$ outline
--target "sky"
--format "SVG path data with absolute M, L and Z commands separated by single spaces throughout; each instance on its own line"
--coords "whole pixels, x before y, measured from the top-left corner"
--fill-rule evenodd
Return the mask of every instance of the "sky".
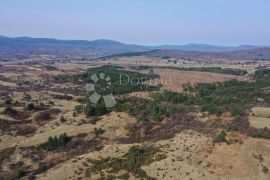
M 148 45 L 175 44 L 200 43 L 204 43 L 220 45 L 238 45 L 242 44 L 263 45 L 270 45 L 270 0 L 0 0 L 0 35 L 12 37 L 26 36 L 35 37 L 44 37 L 62 39 L 79 39 L 84 40 L 107 39 L 115 40 L 126 43 Z

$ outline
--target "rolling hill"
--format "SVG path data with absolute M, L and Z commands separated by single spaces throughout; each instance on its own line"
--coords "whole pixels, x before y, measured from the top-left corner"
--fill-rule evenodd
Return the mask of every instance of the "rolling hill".
M 110 40 L 102 40 L 104 39 L 92 41 L 74 40 L 61 40 L 45 38 L 33 38 L 25 37 L 11 38 L 0 36 L 0 56 L 3 57 L 25 56 L 38 55 L 43 55 L 41 54 L 60 56 L 81 57 L 94 58 L 109 55 L 128 52 L 136 52 L 147 51 L 151 49 L 143 46 L 125 44 L 118 42 Z
M 205 62 L 208 61 L 219 61 L 223 60 L 232 61 L 239 61 L 243 60 L 260 61 L 258 60 L 265 61 L 270 61 L 270 48 L 258 48 L 256 49 L 250 49 L 234 51 L 214 52 L 191 51 L 182 51 L 158 49 L 150 51 L 144 52 L 140 52 L 126 53 L 115 55 L 105 57 L 107 58 L 122 57 L 139 56 L 143 56 L 161 58 L 165 59 L 174 58 L 188 60 Z
M 181 56 L 189 58 L 199 58 L 204 59 L 209 57 L 222 58 L 226 57 L 233 59 L 243 58 L 262 59 L 269 59 L 268 54 L 268 48 L 262 48 L 264 47 L 246 45 L 234 47 L 217 46 L 204 44 L 171 45 L 153 46 L 146 46 L 130 44 L 126 44 L 111 40 L 107 40 L 103 39 L 91 41 L 79 40 L 62 40 L 46 38 L 37 38 L 23 37 L 11 38 L 3 36 L 0 36 L 0 58 L 16 57 L 20 57 L 22 58 L 34 55 L 51 55 L 59 57 L 75 57 L 92 59 L 107 56 L 126 53 L 140 53 L 149 52 L 149 56 L 153 51 L 156 55 L 165 53 L 172 54 L 175 56 Z

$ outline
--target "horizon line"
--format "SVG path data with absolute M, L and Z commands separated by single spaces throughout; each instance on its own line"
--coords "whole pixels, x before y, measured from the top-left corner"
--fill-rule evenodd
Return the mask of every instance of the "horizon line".
M 23 36 L 9 36 L 0 34 L 0 36 L 13 39 L 18 38 L 23 38 L 42 39 L 47 39 L 63 41 L 89 41 L 87 42 L 103 40 L 112 41 L 128 45 L 133 45 L 153 47 L 158 46 L 177 46 L 196 45 L 206 45 L 220 47 L 228 48 L 232 48 L 244 46 L 255 46 L 263 48 L 266 47 L 270 47 L 270 45 L 248 44 L 245 43 L 241 44 L 231 44 L 229 45 L 212 43 L 196 42 L 192 42 L 180 44 L 171 44 L 167 43 L 155 44 L 148 44 L 132 43 L 126 42 L 119 40 L 103 38 L 93 39 L 87 39 L 75 38 L 77 39 L 69 38 L 62 38 L 47 36 L 48 37 L 27 36 L 29 35 Z

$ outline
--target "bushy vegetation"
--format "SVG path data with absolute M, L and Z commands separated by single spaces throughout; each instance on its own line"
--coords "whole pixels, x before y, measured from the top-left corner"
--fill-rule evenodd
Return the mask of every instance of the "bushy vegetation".
M 4 114 L 11 116 L 15 116 L 18 115 L 18 111 L 11 106 L 7 106 L 4 111 Z
M 23 136 L 31 134 L 35 132 L 37 128 L 35 126 L 31 125 L 25 125 L 24 124 L 16 126 L 15 131 L 16 129 L 16 135 L 18 135 Z
M 157 140 L 165 138 L 173 137 L 173 135 L 180 132 L 184 129 L 190 128 L 191 129 L 202 129 L 203 127 L 202 123 L 196 121 L 194 117 L 190 112 L 195 112 L 196 109 L 192 106 L 189 106 L 181 104 L 174 104 L 159 100 L 150 100 L 133 97 L 126 97 L 128 98 L 119 99 L 117 104 L 114 108 L 115 111 L 119 111 L 126 112 L 131 116 L 136 118 L 138 122 L 136 125 L 127 127 L 129 138 L 121 138 L 121 143 L 131 143 L 144 141 L 156 139 Z M 154 128 L 158 126 L 160 128 Z
M 157 99 L 153 101 L 138 98 L 134 97 L 130 97 L 130 98 L 119 99 L 117 104 L 114 108 L 115 111 L 123 111 L 128 113 L 132 116 L 137 118 L 139 122 L 141 122 L 145 124 L 157 123 L 162 122 L 164 118 L 168 117 L 175 118 L 177 115 L 182 114 L 191 110 L 189 107 L 186 107 L 172 104 L 164 102 L 160 99 Z
M 35 118 L 36 120 L 41 121 L 47 121 L 52 119 L 51 113 L 48 111 L 43 111 L 39 113 L 35 116 Z
M 36 109 L 35 105 L 33 103 L 29 103 L 27 106 L 28 111 L 32 111 Z
M 89 117 L 94 116 L 100 116 L 108 113 L 109 111 L 106 107 L 104 103 L 99 103 L 95 105 L 90 103 L 88 103 L 85 107 L 84 112 L 85 110 L 85 115 Z
M 225 131 L 223 129 L 220 134 L 213 140 L 216 142 L 224 142 L 228 144 L 229 143 L 226 138 L 227 135 Z
M 94 131 L 95 137 L 99 137 L 101 135 L 106 131 L 101 128 L 94 128 Z
M 64 116 L 61 116 L 60 119 L 61 124 L 62 123 L 66 122 L 66 118 L 65 120 Z
M 74 112 L 77 114 L 81 114 L 84 110 L 84 106 L 82 105 L 76 105 L 74 108 Z
M 144 179 L 155 179 L 153 178 L 148 176 L 144 170 L 140 167 L 150 165 L 152 162 L 161 160 L 167 157 L 159 151 L 159 150 L 152 147 L 146 147 L 132 146 L 126 154 L 119 158 L 111 158 L 109 157 L 104 159 L 98 160 L 92 160 L 90 161 L 92 165 L 91 166 L 87 171 L 94 173 L 99 173 L 103 170 L 109 170 L 110 173 L 118 173 L 121 171 L 125 171 L 132 174 L 137 178 Z
M 47 150 L 50 151 L 58 149 L 60 147 L 65 146 L 65 144 L 67 144 L 70 139 L 66 134 L 67 133 L 62 133 L 64 134 L 60 134 L 57 138 L 57 136 L 51 137 L 48 138 L 47 142 L 46 142 L 40 146 L 42 147 L 42 148 Z
M 199 100 L 199 104 L 204 107 L 201 111 L 207 111 L 211 112 L 212 109 L 217 109 L 225 111 L 229 111 L 234 116 L 243 116 L 245 113 L 245 109 L 249 109 L 250 107 L 260 103 L 259 99 L 264 99 L 270 96 L 270 93 L 262 89 L 267 86 L 267 83 L 261 83 L 260 81 L 252 82 L 240 81 L 234 80 L 230 80 L 222 83 L 208 84 L 199 84 L 195 86 L 197 98 Z M 269 103 L 265 100 L 266 105 Z
M 185 90 L 189 93 L 180 93 L 166 92 L 161 95 L 152 95 L 156 99 L 160 98 L 161 99 L 170 102 L 175 103 L 194 104 L 199 105 L 202 112 L 206 112 L 206 111 L 210 114 L 215 114 L 219 116 L 224 112 L 230 112 L 234 116 L 244 116 L 246 112 L 245 110 L 259 103 L 263 103 L 259 99 L 263 99 L 263 102 L 265 105 L 269 105 L 268 99 L 270 99 L 270 95 L 269 91 L 265 90 L 270 84 L 270 71 L 260 70 L 255 73 L 256 82 L 243 81 L 233 80 L 226 81 L 222 83 L 200 83 L 193 86 L 190 84 L 185 84 Z
M 109 113 L 116 108 L 107 108 L 105 104 L 101 99 L 97 104 L 92 104 L 94 103 L 89 102 L 84 105 L 79 105 L 75 106 L 73 114 L 75 116 L 82 113 L 83 111 L 84 113 L 87 117 L 101 116 Z M 117 104 L 121 103 L 122 102 L 117 102 Z M 117 105 L 116 105 L 117 107 L 119 106 Z
M 95 74 L 98 75 L 101 73 L 105 73 L 106 77 L 110 77 L 110 80 L 111 84 L 106 90 L 100 91 L 98 90 L 107 85 L 107 82 L 104 80 L 100 80 L 96 85 L 96 92 L 97 90 L 100 94 L 104 94 L 106 95 L 111 93 L 114 95 L 124 94 L 137 91 L 150 91 L 159 90 L 160 86 L 153 86 L 147 85 L 143 82 L 159 77 L 159 75 L 155 74 L 144 74 L 137 72 L 123 70 L 121 67 L 109 65 L 105 65 L 105 66 L 95 68 L 91 68 L 86 72 L 78 75 L 70 76 L 66 75 L 62 76 L 57 76 L 54 81 L 61 83 L 66 82 L 70 82 L 72 83 L 85 85 L 87 83 L 94 83 L 92 79 L 91 80 L 91 76 Z
M 161 101 L 166 101 L 174 104 L 178 104 L 183 103 L 187 105 L 189 105 L 194 104 L 196 100 L 195 96 L 192 95 L 187 93 L 179 93 L 167 91 L 165 91 L 161 94 L 157 93 L 152 93 L 150 96 L 156 100 Z
M 254 76 L 254 81 L 245 81 L 231 80 L 220 83 L 201 83 L 194 85 L 188 83 L 184 85 L 185 93 L 178 93 L 166 91 L 162 93 L 152 93 L 151 95 L 152 99 L 150 100 L 135 98 L 119 98 L 115 107 L 111 109 L 107 109 L 104 102 L 100 101 L 97 105 L 94 105 L 89 102 L 84 102 L 84 105 L 80 105 L 74 108 L 74 113 L 79 114 L 83 112 L 88 116 L 101 116 L 113 110 L 118 111 L 123 111 L 129 113 L 131 116 L 136 117 L 140 123 L 150 128 L 166 119 L 171 119 L 175 120 L 179 119 L 189 112 L 194 112 L 197 106 L 201 112 L 207 112 L 211 115 L 221 116 L 224 113 L 229 112 L 234 118 L 232 122 L 223 124 L 221 128 L 230 131 L 229 130 L 246 132 L 255 137 L 268 137 L 268 130 L 260 130 L 250 128 L 247 118 L 247 110 L 258 104 L 263 105 L 269 105 L 270 98 L 270 94 L 267 88 L 270 84 L 270 71 L 266 70 L 257 70 Z M 121 79 L 124 85 L 119 86 L 119 76 L 126 73 L 130 77 L 143 77 L 154 78 L 159 77 L 153 74 L 148 74 L 146 75 L 135 72 L 126 71 L 119 67 L 111 66 L 105 66 L 97 68 L 89 69 L 87 72 L 71 78 L 75 81 L 81 83 L 85 83 L 89 82 L 93 83 L 91 79 L 92 74 L 98 74 L 105 71 L 106 74 L 111 78 L 112 86 L 112 91 L 117 94 L 124 94 L 128 92 L 142 90 L 140 83 L 148 79 L 141 79 L 139 84 L 129 84 L 128 79 Z M 198 71 L 210 71 L 210 69 L 201 69 Z M 218 137 L 221 139 L 223 134 Z M 213 68 L 216 72 L 219 70 Z
M 45 66 L 46 70 L 50 71 L 54 71 L 59 70 L 55 67 L 50 65 L 46 65 L 48 66 Z
M 159 76 L 155 74 L 143 74 L 136 72 L 123 70 L 123 67 L 110 65 L 105 65 L 101 67 L 88 69 L 88 71 L 84 73 L 78 75 L 72 76 L 58 76 L 55 80 L 60 83 L 61 82 L 69 82 L 77 84 L 84 85 L 88 83 L 92 83 L 96 85 L 95 89 L 99 94 L 103 95 L 107 95 L 112 93 L 114 95 L 119 95 L 137 91 L 152 91 L 159 90 L 160 86 L 147 86 L 144 82 L 154 78 L 158 78 Z M 74 117 L 83 112 L 89 117 L 92 116 L 100 116 L 110 112 L 110 109 L 107 109 L 102 98 L 98 103 L 94 105 L 89 102 L 89 96 L 85 96 L 87 97 L 85 102 L 81 102 L 85 105 L 79 105 L 74 108 Z M 106 80 L 101 80 L 95 84 L 91 78 L 94 74 L 98 76 L 100 73 L 104 73 L 108 77 L 110 78 L 110 82 L 109 87 Z M 69 100 L 73 97 L 65 95 L 55 95 L 52 97 L 59 99 L 65 99 Z
M 248 119 L 248 110 L 252 107 L 258 105 L 269 106 L 269 101 L 270 93 L 268 89 L 270 85 L 270 70 L 257 70 L 254 76 L 255 81 L 244 81 L 232 80 L 226 81 L 222 83 L 200 83 L 193 86 L 190 84 L 186 84 L 186 92 L 184 93 L 165 92 L 161 93 L 154 93 L 150 95 L 155 100 L 159 101 L 158 104 L 163 101 L 176 104 L 193 105 L 198 105 L 201 112 L 208 112 L 209 115 L 214 114 L 221 117 L 222 113 L 229 112 L 233 117 L 233 121 L 229 123 L 230 122 L 224 122 L 220 123 L 216 122 L 212 123 L 213 127 L 225 129 L 229 131 L 240 131 L 248 134 L 254 137 L 265 138 L 270 138 L 270 131 L 268 128 L 260 129 L 250 127 Z M 225 141 L 224 137 L 225 137 L 224 131 L 217 137 L 217 141 Z
M 73 97 L 66 94 L 62 95 L 58 94 L 55 94 L 51 96 L 55 99 L 66 100 L 72 100 L 73 98 Z
M 11 105 L 13 100 L 9 97 L 4 101 L 5 105 Z
M 240 107 L 235 105 L 231 105 L 230 110 L 229 108 L 231 115 L 236 117 L 237 116 L 243 116 L 245 113 L 244 109 Z

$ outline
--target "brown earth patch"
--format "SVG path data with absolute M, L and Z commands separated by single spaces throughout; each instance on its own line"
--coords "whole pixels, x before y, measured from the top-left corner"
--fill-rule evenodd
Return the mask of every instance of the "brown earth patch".
M 163 85 L 164 89 L 171 90 L 169 91 L 182 92 L 183 90 L 183 84 L 190 82 L 191 84 L 204 83 L 222 82 L 227 80 L 234 79 L 243 79 L 243 77 L 231 75 L 220 74 L 216 73 L 200 72 L 188 72 L 176 70 L 160 69 L 155 69 L 154 72 L 155 73 L 160 75 L 160 83 Z M 155 83 L 157 82 L 152 82 Z

